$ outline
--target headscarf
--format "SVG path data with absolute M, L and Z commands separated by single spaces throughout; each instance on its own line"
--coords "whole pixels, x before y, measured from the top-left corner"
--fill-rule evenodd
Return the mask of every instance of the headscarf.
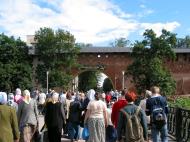
M 7 94 L 4 92 L 0 92 L 0 104 L 6 104 L 7 102 Z
M 87 93 L 87 96 L 89 99 L 91 101 L 95 99 L 94 94 L 95 96 L 95 90 L 94 89 L 90 89 Z
M 23 98 L 24 96 L 23 101 L 28 104 L 29 104 L 31 99 L 29 90 L 24 90 L 23 93 Z
M 133 92 L 127 92 L 125 96 L 126 100 L 129 102 L 134 102 L 135 101 L 137 97 L 135 93 Z
M 19 88 L 17 88 L 15 92 L 15 101 L 18 105 L 20 103 L 23 98 L 21 95 L 21 89 Z

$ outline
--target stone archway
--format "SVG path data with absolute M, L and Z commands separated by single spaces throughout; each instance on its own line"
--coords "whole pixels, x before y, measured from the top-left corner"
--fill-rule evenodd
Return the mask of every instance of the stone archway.
M 86 68 L 81 70 L 77 70 L 73 71 L 73 77 L 74 75 L 72 83 L 73 84 L 72 89 L 75 90 L 77 89 L 78 91 L 78 84 L 79 78 L 78 78 L 80 74 L 87 72 L 93 71 L 91 72 L 96 71 L 94 72 L 98 71 L 100 74 L 104 74 L 106 77 L 103 79 L 108 78 L 109 78 L 111 83 L 112 83 L 114 90 L 115 88 L 114 84 L 114 80 L 112 80 L 112 78 L 102 69 L 101 69 L 94 67 L 86 67 Z
M 73 75 L 75 76 L 79 74 L 81 72 L 88 70 L 99 70 L 108 76 L 112 82 L 115 90 L 121 90 L 125 87 L 131 86 L 131 84 L 129 80 L 127 79 L 126 78 L 122 72 L 126 70 L 127 67 L 131 62 L 132 61 L 130 55 L 129 57 L 129 52 L 126 56 L 126 53 L 117 53 L 113 55 L 112 53 L 90 53 L 86 54 L 80 53 L 79 57 L 78 58 L 78 62 L 81 66 L 79 70 L 75 69 L 73 71 Z
M 120 90 L 124 87 L 129 88 L 133 88 L 133 84 L 131 83 L 130 79 L 126 78 L 126 76 L 123 76 L 122 71 L 125 71 L 130 64 L 131 64 L 133 59 L 130 55 L 131 51 L 132 52 L 130 48 L 108 48 L 110 47 L 102 48 L 98 48 L 92 47 L 94 48 L 82 48 L 79 55 L 77 60 L 80 65 L 83 67 L 78 70 L 73 71 L 73 74 L 77 74 L 82 70 L 84 70 L 90 68 L 94 68 L 104 70 L 101 72 L 103 72 L 109 76 L 113 83 L 115 89 Z M 189 94 L 190 92 L 190 84 L 189 86 L 190 78 L 190 49 L 178 49 L 180 50 L 174 49 L 175 53 L 176 51 L 177 57 L 176 61 L 170 61 L 166 60 L 165 63 L 166 67 L 171 71 L 172 75 L 176 81 L 177 83 L 177 87 L 176 94 Z M 123 77 L 124 79 L 124 84 L 123 81 Z M 188 84 L 185 83 L 187 82 Z

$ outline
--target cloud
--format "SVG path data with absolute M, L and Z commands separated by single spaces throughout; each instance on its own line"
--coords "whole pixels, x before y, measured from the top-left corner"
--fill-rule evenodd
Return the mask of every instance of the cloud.
M 41 27 L 50 27 L 54 29 L 61 28 L 70 31 L 75 37 L 78 42 L 91 43 L 93 44 L 110 41 L 120 37 L 124 37 L 127 38 L 130 34 L 134 32 L 141 31 L 148 28 L 152 28 L 158 32 L 163 28 L 165 28 L 172 31 L 180 25 L 180 24 L 176 22 L 160 23 L 141 23 L 136 19 L 134 14 L 128 13 L 124 11 L 114 4 L 107 0 L 101 0 L 101 2 L 98 0 L 34 0 L 21 0 L 17 1 L 13 0 L 1 0 L 0 11 L 0 32 L 2 29 L 9 35 L 20 36 L 24 40 L 26 40 L 26 35 L 33 35 Z M 154 12 L 145 8 L 146 6 L 141 6 L 144 11 L 140 16 L 145 16 Z
M 138 7 L 142 8 L 146 8 L 147 7 L 143 4 L 142 4 Z
M 144 23 L 140 24 L 140 27 L 142 27 L 143 31 L 147 29 L 152 29 L 157 35 L 157 36 L 161 35 L 161 30 L 163 29 L 167 29 L 168 31 L 172 31 L 176 29 L 176 28 L 180 26 L 180 24 L 178 22 L 174 21 L 175 22 L 160 23 Z M 141 34 L 142 36 L 142 31 Z

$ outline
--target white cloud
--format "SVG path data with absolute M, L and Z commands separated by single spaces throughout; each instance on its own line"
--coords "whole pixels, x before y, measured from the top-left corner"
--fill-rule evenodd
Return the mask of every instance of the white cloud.
M 146 8 L 147 7 L 143 4 L 142 4 L 138 7 L 142 8 Z
M 172 22 L 168 23 L 170 22 L 164 23 L 144 23 L 140 24 L 141 26 L 144 30 L 143 31 L 147 29 L 151 29 L 155 31 L 154 32 L 158 35 L 157 36 L 161 35 L 162 28 L 163 29 L 167 29 L 165 30 L 172 31 L 176 29 L 176 28 L 180 26 L 180 24 L 179 23 L 175 21 L 176 22 Z M 142 35 L 142 32 L 141 33 Z
M 99 42 L 109 41 L 121 37 L 127 37 L 133 32 L 146 29 L 148 28 L 152 28 L 158 32 L 163 28 L 165 28 L 172 31 L 180 25 L 176 22 L 166 23 L 141 23 L 135 19 L 135 15 L 122 11 L 118 6 L 114 4 L 107 0 L 90 0 L 40 0 L 48 5 L 47 7 L 38 5 L 39 0 L 1 0 L 0 11 L 0 29 L 3 28 L 6 33 L 4 33 L 10 35 L 19 36 L 25 40 L 27 35 L 31 35 L 35 33 L 40 27 L 50 27 L 54 29 L 61 28 L 68 30 L 73 34 L 78 42 L 82 42 L 95 44 Z M 154 11 L 144 9 L 144 13 L 139 16 L 144 16 L 152 13 Z M 52 9 L 57 9 L 55 11 Z

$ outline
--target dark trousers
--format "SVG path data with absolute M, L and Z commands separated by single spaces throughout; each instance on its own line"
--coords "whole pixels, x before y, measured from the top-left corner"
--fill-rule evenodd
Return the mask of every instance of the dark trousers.
M 69 139 L 73 140 L 74 139 L 78 139 L 79 135 L 79 124 L 71 122 L 69 122 L 68 125 L 68 133 Z
M 61 142 L 61 130 L 57 127 L 48 127 L 48 134 L 49 142 Z
M 116 142 L 117 138 L 117 131 L 113 126 L 109 125 L 108 126 L 106 129 L 106 142 Z

